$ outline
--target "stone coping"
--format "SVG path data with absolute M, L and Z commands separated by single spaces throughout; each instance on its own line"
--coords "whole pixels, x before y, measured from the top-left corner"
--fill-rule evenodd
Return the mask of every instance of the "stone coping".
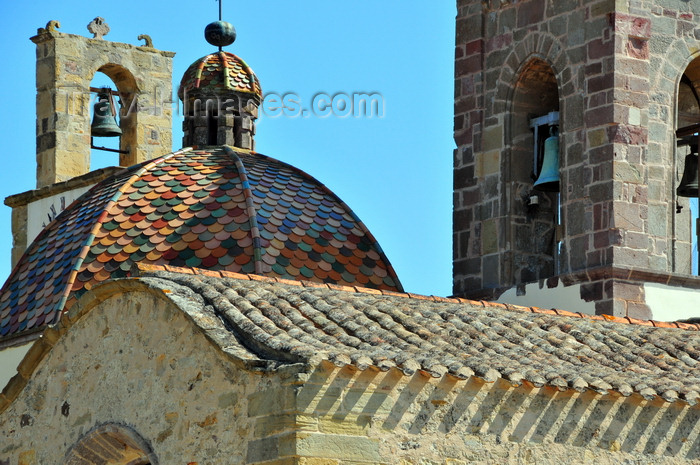
M 137 45 L 119 42 L 114 42 L 109 40 L 86 37 L 81 35 L 65 33 L 57 31 L 56 28 L 60 28 L 60 23 L 53 20 L 47 24 L 47 28 L 39 28 L 35 36 L 30 37 L 30 40 L 36 44 L 44 43 L 50 40 L 62 37 L 68 37 L 72 39 L 79 39 L 85 41 L 104 41 L 118 44 L 124 47 L 133 48 L 143 52 L 154 53 L 167 57 L 175 57 L 175 52 L 159 50 L 150 45 Z
M 69 180 L 16 194 L 7 197 L 3 203 L 12 208 L 21 207 L 38 200 L 79 188 L 95 184 L 126 169 L 123 167 L 112 166 L 96 170 L 80 176 L 75 177 Z

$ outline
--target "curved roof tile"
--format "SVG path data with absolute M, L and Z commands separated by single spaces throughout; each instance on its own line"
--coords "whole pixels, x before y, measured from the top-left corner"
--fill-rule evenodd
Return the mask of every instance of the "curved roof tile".
M 51 324 L 79 295 L 98 283 L 111 278 L 126 277 L 134 263 L 167 264 L 355 286 L 392 290 L 401 290 L 400 282 L 377 242 L 351 209 L 323 185 L 302 171 L 276 160 L 259 154 L 235 151 L 227 146 L 200 150 L 185 149 L 128 169 L 98 184 L 75 202 L 47 226 L 27 250 L 0 291 L 0 338 Z
M 150 285 L 164 290 L 187 312 L 215 312 L 218 318 L 204 318 L 207 322 L 223 320 L 226 327 L 212 333 L 213 341 L 227 333 L 236 341 L 222 341 L 225 347 L 241 346 L 238 356 L 244 360 L 279 363 L 317 363 L 324 359 L 340 366 L 349 364 L 363 370 L 372 367 L 384 370 L 396 368 L 409 375 L 419 370 L 436 378 L 448 374 L 463 379 L 473 375 L 490 382 L 502 378 L 513 384 L 528 382 L 538 387 L 546 385 L 559 389 L 592 390 L 605 394 L 612 390 L 626 396 L 636 393 L 648 399 L 658 396 L 670 402 L 680 399 L 694 405 L 700 398 L 700 331 L 611 322 L 597 319 L 512 310 L 503 306 L 453 299 L 412 298 L 409 294 L 379 295 L 362 289 L 321 287 L 275 282 L 142 269 L 139 276 Z

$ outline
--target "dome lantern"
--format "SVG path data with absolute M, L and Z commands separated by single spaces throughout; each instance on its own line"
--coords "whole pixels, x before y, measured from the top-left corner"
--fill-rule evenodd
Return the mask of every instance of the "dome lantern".
M 262 101 L 262 90 L 258 79 L 250 67 L 240 58 L 232 53 L 223 51 L 222 47 L 233 43 L 236 38 L 236 30 L 229 22 L 217 21 L 208 25 L 205 29 L 205 39 L 211 44 L 219 47 L 219 51 L 205 56 L 192 63 L 183 75 L 177 95 L 183 103 L 185 120 L 183 124 L 183 146 L 200 146 L 229 145 L 254 151 L 255 121 L 258 115 L 258 108 Z

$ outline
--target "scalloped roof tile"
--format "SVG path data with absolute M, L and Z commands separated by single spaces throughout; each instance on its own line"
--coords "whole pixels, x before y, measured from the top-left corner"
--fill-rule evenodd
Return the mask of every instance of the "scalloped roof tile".
M 178 91 L 178 95 L 182 100 L 186 92 L 196 90 L 208 94 L 223 95 L 232 91 L 252 94 L 262 101 L 262 90 L 259 80 L 250 67 L 239 57 L 229 52 L 220 51 L 205 56 L 197 60 L 188 67 L 183 76 Z
M 76 298 L 100 281 L 127 276 L 134 263 L 142 263 L 192 267 L 389 290 L 401 290 L 400 282 L 376 240 L 350 208 L 318 181 L 298 169 L 263 155 L 221 147 L 198 150 L 185 149 L 128 169 L 98 184 L 71 205 L 43 230 L 27 250 L 0 291 L 0 337 L 5 337 L 44 326 L 55 321 L 59 314 L 70 307 Z

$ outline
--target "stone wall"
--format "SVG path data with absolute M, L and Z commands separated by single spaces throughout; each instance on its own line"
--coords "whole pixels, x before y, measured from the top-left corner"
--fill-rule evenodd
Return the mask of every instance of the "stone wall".
M 476 378 L 461 380 L 448 377 L 433 379 L 420 373 L 406 376 L 395 370 L 385 373 L 371 370 L 359 371 L 351 367 L 339 368 L 327 364 L 318 367 L 292 390 L 278 387 L 257 393 L 257 398 L 265 401 L 250 404 L 249 414 L 257 416 L 256 433 L 262 437 L 249 445 L 248 463 L 349 465 L 366 464 L 432 464 L 458 465 L 467 463 L 518 464 L 614 464 L 625 463 L 670 464 L 696 462 L 700 457 L 700 440 L 697 429 L 700 411 L 680 404 L 669 404 L 659 400 L 645 400 L 638 396 L 603 395 L 590 391 L 580 393 L 545 387 L 524 386 L 514 387 L 503 381 L 488 383 Z
M 125 294 L 99 297 L 108 299 L 100 302 L 60 337 L 49 332 L 36 347 L 41 347 L 58 337 L 53 347 L 41 357 L 42 350 L 33 349 L 25 360 L 24 370 L 40 361 L 34 372 L 24 372 L 9 384 L 0 399 L 0 463 L 12 465 L 62 464 L 67 457 L 77 460 L 86 454 L 86 447 L 99 456 L 103 452 L 89 439 L 96 431 L 108 436 L 108 432 L 133 431 L 131 436 L 143 438 L 142 452 L 157 458 L 152 464 L 181 464 L 245 463 L 247 442 L 253 438 L 254 426 L 247 412 L 249 395 L 276 385 L 276 378 L 241 370 L 220 350 L 212 350 L 213 346 L 183 312 L 162 296 L 147 292 L 132 292 Z M 7 403 L 22 385 L 22 377 L 30 379 L 14 401 Z M 104 463 L 96 460 L 76 463 Z M 115 459 L 106 463 L 122 464 Z M 72 313 L 86 310 L 77 308 Z
M 696 463 L 700 460 L 699 407 L 607 392 L 605 385 L 581 392 L 529 385 L 514 386 L 486 372 L 483 379 L 432 378 L 421 372 L 405 373 L 393 368 L 386 372 L 364 366 L 361 359 L 342 368 L 327 362 L 280 366 L 251 371 L 254 365 L 228 353 L 239 353 L 229 335 L 208 339 L 200 328 L 218 328 L 205 313 L 182 311 L 166 293 L 147 288 L 136 280 L 107 283 L 84 295 L 63 320 L 59 329 L 49 329 L 27 355 L 18 374 L 0 396 L 0 462 L 4 465 L 34 465 L 63 462 L 70 465 L 148 463 L 284 465 L 437 464 L 607 464 L 630 463 L 663 464 Z
M 119 155 L 119 166 L 129 166 L 172 151 L 172 59 L 174 53 L 157 50 L 149 46 L 136 46 L 62 33 L 51 28 L 41 30 L 31 40 L 37 44 L 36 84 L 37 88 L 37 187 L 42 187 L 90 172 L 90 84 L 96 72 L 102 72 L 113 81 L 123 103 L 120 124 L 123 134 L 120 141 L 120 149 L 129 153 Z
M 549 2 L 544 0 L 488 1 L 458 0 L 455 100 L 454 215 L 454 295 L 494 298 L 505 289 L 558 275 L 605 267 L 622 267 L 659 273 L 690 273 L 690 219 L 687 199 L 675 195 L 686 149 L 674 147 L 679 83 L 684 72 L 696 81 L 693 60 L 698 57 L 700 3 L 677 0 L 654 2 L 567 0 Z M 554 255 L 554 269 L 529 236 L 541 236 L 534 224 L 542 219 L 525 213 L 523 198 L 532 191 L 531 181 L 523 177 L 523 157 L 531 159 L 532 137 L 522 128 L 523 120 L 555 110 L 560 111 L 561 241 Z M 589 285 L 597 295 L 596 312 L 647 319 L 652 316 L 643 298 L 643 283 L 602 281 Z M 553 78 L 556 84 L 548 89 L 541 83 Z M 532 72 L 533 66 L 548 70 Z M 542 258 L 532 257 L 533 249 Z M 549 102 L 555 92 L 556 103 Z

